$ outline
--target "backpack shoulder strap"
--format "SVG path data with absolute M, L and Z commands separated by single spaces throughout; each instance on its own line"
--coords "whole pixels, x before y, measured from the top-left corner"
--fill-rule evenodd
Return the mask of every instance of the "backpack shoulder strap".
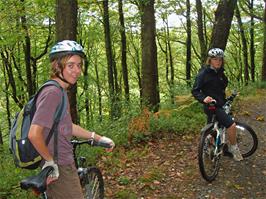
M 53 134 L 54 136 L 54 160 L 57 164 L 58 158 L 58 131 L 57 127 L 60 120 L 61 120 L 65 113 L 67 108 L 67 95 L 66 91 L 62 88 L 58 82 L 54 80 L 49 80 L 43 84 L 39 90 L 38 93 L 45 87 L 48 86 L 55 86 L 61 89 L 63 96 L 62 94 L 62 99 L 60 105 L 57 107 L 54 118 L 54 122 L 46 140 L 46 144 L 47 146 L 49 142 Z
M 55 120 L 55 122 L 59 122 L 62 118 L 63 117 L 65 112 L 66 112 L 67 106 L 67 95 L 66 91 L 62 88 L 58 82 L 54 80 L 49 80 L 45 82 L 40 88 L 38 92 L 39 94 L 40 92 L 44 87 L 51 86 L 55 86 L 61 90 L 62 92 L 62 99 L 60 105 L 57 107 L 54 118 Z

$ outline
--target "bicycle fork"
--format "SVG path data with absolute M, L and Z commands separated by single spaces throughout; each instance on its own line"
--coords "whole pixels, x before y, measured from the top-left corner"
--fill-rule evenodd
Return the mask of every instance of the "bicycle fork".
M 224 128 L 218 128 L 218 124 L 217 121 L 214 125 L 214 129 L 216 132 L 215 146 L 214 155 L 216 156 L 220 156 L 223 152 L 223 150 L 222 150 L 225 143 L 225 135 Z

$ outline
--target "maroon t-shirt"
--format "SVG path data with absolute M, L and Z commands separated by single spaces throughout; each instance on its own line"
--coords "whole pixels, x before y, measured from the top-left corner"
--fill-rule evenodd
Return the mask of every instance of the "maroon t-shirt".
M 45 140 L 48 135 L 50 130 L 52 127 L 54 121 L 56 109 L 60 104 L 62 99 L 63 94 L 61 90 L 55 86 L 47 86 L 42 90 L 37 99 L 36 106 L 36 111 L 31 124 L 35 124 L 44 127 L 44 134 Z M 72 147 L 70 141 L 72 137 L 72 121 L 71 116 L 69 110 L 69 102 L 67 99 L 67 109 L 61 119 L 58 125 L 58 165 L 65 165 L 72 164 L 74 161 Z M 54 140 L 52 135 L 48 147 L 51 154 L 54 154 Z

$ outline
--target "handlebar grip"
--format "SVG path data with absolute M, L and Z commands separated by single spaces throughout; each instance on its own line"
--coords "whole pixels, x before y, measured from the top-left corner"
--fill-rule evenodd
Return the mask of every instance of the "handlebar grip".
M 237 93 L 233 93 L 231 96 L 227 97 L 226 101 L 233 101 L 234 99 L 237 95 Z
M 112 146 L 111 145 L 107 143 L 104 143 L 100 142 L 102 143 L 94 141 L 93 146 L 99 146 L 105 148 L 112 148 Z

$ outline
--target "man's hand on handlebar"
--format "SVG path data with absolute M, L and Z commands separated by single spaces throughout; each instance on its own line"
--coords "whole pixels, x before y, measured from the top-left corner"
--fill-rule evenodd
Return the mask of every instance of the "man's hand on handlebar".
M 204 98 L 203 102 L 206 104 L 213 103 L 211 102 L 216 102 L 216 100 L 209 96 L 205 97 L 207 98 Z
M 100 146 L 105 148 L 107 152 L 111 152 L 115 146 L 115 144 L 113 140 L 107 137 L 103 136 L 101 136 L 97 142 L 95 139 L 94 144 L 96 146 Z
M 49 166 L 52 166 L 53 167 L 53 171 L 49 176 L 47 179 L 47 185 L 54 181 L 58 179 L 59 175 L 59 171 L 58 166 L 54 161 L 55 160 L 50 160 L 52 161 L 45 161 L 45 163 L 42 168 L 43 169 Z

